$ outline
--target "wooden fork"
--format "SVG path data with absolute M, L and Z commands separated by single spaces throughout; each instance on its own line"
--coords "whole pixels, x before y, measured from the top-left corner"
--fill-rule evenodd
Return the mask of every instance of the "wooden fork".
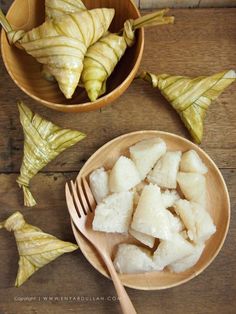
M 121 282 L 119 277 L 114 267 L 113 263 L 109 254 L 106 249 L 106 234 L 102 232 L 97 232 L 92 230 L 91 226 L 93 217 L 92 213 L 95 209 L 96 205 L 96 202 L 88 184 L 85 178 L 82 179 L 80 184 L 77 180 L 77 185 L 71 180 L 71 192 L 68 183 L 65 188 L 66 195 L 66 199 L 69 212 L 71 218 L 74 224 L 77 228 L 87 239 L 96 249 L 102 258 L 107 267 L 112 279 L 120 302 L 122 310 L 124 314 L 137 314 L 133 305 L 124 287 Z

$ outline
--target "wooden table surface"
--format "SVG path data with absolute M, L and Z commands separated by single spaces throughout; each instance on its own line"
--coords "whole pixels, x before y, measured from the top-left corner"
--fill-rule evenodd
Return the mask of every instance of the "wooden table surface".
M 78 114 L 66 114 L 52 111 L 39 105 L 17 88 L 7 73 L 1 60 L 0 68 L 0 221 L 18 209 L 24 214 L 27 221 L 64 240 L 74 241 L 65 202 L 64 191 L 65 182 L 75 177 L 84 163 L 100 146 L 119 135 L 138 130 L 151 129 L 172 132 L 190 138 L 177 115 L 160 95 L 144 82 L 135 81 L 124 95 L 113 104 L 101 110 L 94 112 Z M 229 233 L 224 246 L 217 258 L 200 276 L 181 286 L 163 291 L 142 291 L 127 289 L 138 313 L 147 314 L 214 313 L 234 314 L 236 307 L 236 220 L 235 216 L 236 198 L 236 142 L 236 84 L 234 84 L 210 107 L 205 123 L 205 136 L 201 146 L 218 165 L 226 181 L 231 198 L 232 216 Z M 14 288 L 14 282 L 17 270 L 18 255 L 13 234 L 0 230 L 0 314 L 35 314 L 94 313 L 120 313 L 119 303 L 116 299 L 112 282 L 100 275 L 86 260 L 79 250 L 71 254 L 66 254 L 37 272 L 21 288 Z M 193 76 L 212 74 L 227 69 L 236 68 L 236 9 L 177 9 L 172 11 L 176 18 L 176 25 L 146 30 L 146 42 L 142 68 L 151 71 Z M 38 205 L 33 209 L 24 208 L 22 204 L 22 194 L 15 181 L 18 174 L 22 158 L 23 138 L 16 103 L 19 99 L 24 100 L 32 109 L 61 126 L 80 129 L 88 134 L 87 139 L 65 152 L 32 180 L 32 190 L 38 201 Z M 12 1 L 4 1 L 6 6 Z

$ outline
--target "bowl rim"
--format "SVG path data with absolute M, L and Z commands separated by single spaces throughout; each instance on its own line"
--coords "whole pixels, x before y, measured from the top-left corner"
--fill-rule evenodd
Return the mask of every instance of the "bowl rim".
M 129 284 L 122 282 L 124 286 L 135 289 L 140 290 L 162 290 L 175 287 L 183 284 L 189 281 L 202 273 L 213 261 L 219 253 L 223 246 L 227 236 L 229 228 L 231 215 L 231 209 L 229 193 L 224 178 L 216 164 L 206 152 L 200 147 L 196 144 L 185 138 L 176 134 L 168 132 L 155 130 L 141 130 L 127 133 L 114 138 L 103 145 L 91 155 L 80 170 L 76 178 L 76 180 L 80 178 L 82 173 L 89 163 L 94 156 L 94 154 L 98 154 L 105 148 L 111 144 L 115 142 L 130 136 L 142 134 L 147 134 L 159 136 L 169 136 L 173 138 L 179 139 L 187 144 L 192 146 L 198 152 L 199 150 L 207 160 L 213 167 L 222 183 L 223 189 L 223 193 L 225 194 L 227 203 L 226 205 L 227 211 L 227 221 L 226 225 L 220 244 L 211 257 L 203 267 L 197 271 L 193 271 L 191 275 L 175 283 L 159 287 L 140 287 L 133 284 Z M 98 268 L 95 262 L 91 261 L 86 252 L 81 249 L 82 253 L 90 264 L 101 274 L 105 276 L 106 278 L 111 279 L 108 273 L 103 269 Z M 83 238 L 79 233 L 71 220 L 71 225 L 73 233 L 78 244 L 80 247 L 80 242 L 78 241 L 78 237 Z
M 2 29 L 1 36 L 1 47 L 2 57 L 3 61 L 8 73 L 16 85 L 25 93 L 30 97 L 47 107 L 58 111 L 67 112 L 79 112 L 92 111 L 106 106 L 122 95 L 132 82 L 139 68 L 142 58 L 144 50 L 144 28 L 139 28 L 140 40 L 140 50 L 136 61 L 133 68 L 125 79 L 125 80 L 114 89 L 107 94 L 99 98 L 93 102 L 89 102 L 78 104 L 68 104 L 54 103 L 40 98 L 29 92 L 26 88 L 22 86 L 15 77 L 8 64 L 7 59 L 6 53 L 4 48 L 5 42 L 8 42 L 5 31 Z M 141 14 L 139 10 L 132 0 L 128 0 L 139 17 L 141 17 Z M 17 2 L 16 0 L 15 0 L 11 5 L 6 15 L 7 19 Z M 110 102 L 110 98 L 112 98 Z

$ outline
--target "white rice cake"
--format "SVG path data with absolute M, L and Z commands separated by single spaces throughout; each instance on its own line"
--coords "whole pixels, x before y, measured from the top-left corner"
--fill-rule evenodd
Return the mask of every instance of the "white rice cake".
M 108 174 L 103 167 L 100 168 L 95 170 L 90 174 L 89 179 L 89 184 L 94 197 L 98 205 L 109 193 L 109 178 Z
M 138 170 L 132 160 L 124 156 L 121 156 L 116 162 L 110 173 L 109 183 L 110 191 L 113 192 L 118 192 L 127 191 L 131 189 L 141 182 L 141 181 Z
M 133 208 L 133 193 L 128 191 L 124 192 L 111 194 L 111 195 L 104 199 L 102 203 L 98 204 L 95 210 L 95 214 L 92 225 L 94 230 L 98 231 L 118 233 L 127 233 L 128 231 L 132 216 Z
M 132 229 L 131 227 L 129 230 L 130 235 L 132 236 L 139 241 L 144 244 L 150 247 L 151 248 L 153 247 L 155 242 L 155 238 L 154 237 L 137 231 Z
M 205 245 L 203 244 L 199 244 L 194 247 L 194 250 L 192 254 L 188 256 L 169 265 L 168 267 L 171 271 L 176 273 L 183 272 L 188 269 L 192 267 L 197 263 L 200 258 L 205 247 Z
M 204 207 L 205 209 L 206 203 L 206 180 L 205 176 L 199 173 L 191 173 L 179 172 L 177 176 L 177 181 L 179 185 L 182 192 L 187 200 L 198 203 Z
M 182 155 L 180 166 L 180 171 L 183 172 L 191 172 L 205 174 L 207 173 L 208 169 L 199 156 L 195 150 L 189 150 Z
M 162 200 L 165 207 L 165 208 L 169 208 L 174 206 L 175 202 L 180 199 L 180 197 L 177 191 L 175 190 L 164 190 L 166 191 L 162 192 L 161 197 L 162 195 Z
M 166 212 L 168 215 L 170 226 L 170 230 L 171 228 L 172 233 L 178 233 L 184 230 L 185 227 L 183 223 L 179 217 L 174 215 L 169 211 L 167 210 Z
M 165 240 L 161 241 L 157 249 L 154 253 L 153 260 L 155 265 L 155 269 L 160 270 L 158 271 L 163 270 L 166 266 L 174 263 L 179 260 L 191 255 L 194 251 L 194 246 L 189 242 L 183 238 L 180 234 L 176 233 L 177 234 L 174 234 L 171 240 Z
M 176 189 L 177 185 L 176 178 L 177 178 L 177 174 L 179 170 L 179 166 L 181 158 L 181 154 L 183 154 L 179 151 L 174 151 L 172 152 L 168 152 L 162 157 L 159 160 L 153 170 L 149 173 L 148 177 L 148 181 L 159 186 L 163 188 Z
M 157 185 L 148 184 L 150 185 L 145 186 L 140 197 L 138 205 L 133 216 L 132 225 L 131 223 L 131 228 L 142 233 L 144 233 L 157 238 L 163 239 L 167 239 L 171 238 L 172 233 L 171 229 L 171 225 L 167 211 L 164 206 L 162 200 L 160 189 Z
M 207 240 L 214 234 L 216 230 L 216 226 L 215 226 L 211 217 L 209 213 L 198 204 L 189 202 L 186 200 L 179 200 L 175 206 L 176 213 L 180 216 L 183 222 L 187 229 L 187 233 L 190 240 L 194 241 L 196 243 L 203 243 Z
M 149 139 L 143 140 L 133 146 L 129 148 L 130 154 L 131 159 L 133 160 L 139 172 L 141 180 L 143 180 L 151 170 L 159 159 L 160 157 L 166 153 L 166 145 L 164 141 L 162 139 L 158 138 L 153 138 Z
M 129 244 L 120 244 L 114 260 L 114 265 L 118 273 L 138 273 L 147 272 L 153 270 L 153 263 L 151 255 L 147 249 L 139 247 L 135 245 Z

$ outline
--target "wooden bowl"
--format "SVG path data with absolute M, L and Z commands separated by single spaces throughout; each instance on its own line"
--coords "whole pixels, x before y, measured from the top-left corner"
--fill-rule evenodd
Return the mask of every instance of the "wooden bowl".
M 196 265 L 184 272 L 178 273 L 172 273 L 167 270 L 160 272 L 154 272 L 135 274 L 124 274 L 120 275 L 121 281 L 125 286 L 137 289 L 148 290 L 158 290 L 173 287 L 184 283 L 197 276 L 212 262 L 219 252 L 222 247 L 228 231 L 230 218 L 230 201 L 226 185 L 222 176 L 216 165 L 206 153 L 196 145 L 189 141 L 176 135 L 164 132 L 154 131 L 139 131 L 121 136 L 109 142 L 103 146 L 91 156 L 82 168 L 77 178 L 79 181 L 83 176 L 87 177 L 94 170 L 102 166 L 110 170 L 120 155 L 128 155 L 128 148 L 137 142 L 144 139 L 155 137 L 160 137 L 165 141 L 169 150 L 177 150 L 186 151 L 194 148 L 208 168 L 208 172 L 206 176 L 207 188 L 207 209 L 212 217 L 217 229 L 216 233 L 207 241 L 205 249 L 200 259 Z M 72 228 L 76 239 L 81 250 L 87 259 L 100 273 L 109 278 L 106 268 L 101 259 L 93 247 L 88 242 L 76 229 L 72 223 Z M 107 248 L 113 258 L 118 243 L 124 242 L 135 243 L 136 241 L 129 236 L 107 233 Z
M 106 94 L 94 102 L 90 102 L 85 91 L 79 88 L 76 90 L 72 99 L 67 100 L 59 89 L 57 83 L 51 83 L 42 78 L 41 73 L 41 66 L 37 61 L 23 51 L 9 45 L 4 30 L 1 35 L 1 45 L 3 60 L 8 72 L 16 84 L 27 94 L 31 97 L 49 108 L 66 112 L 77 112 L 94 110 L 109 104 L 121 95 L 129 86 L 137 73 L 142 57 L 144 45 L 144 31 L 141 29 L 136 32 L 136 43 L 133 47 L 128 49 L 108 81 Z M 45 20 L 44 9 L 44 1 L 40 0 L 15 0 L 8 12 L 7 17 L 13 28 L 18 29 L 29 30 L 41 24 Z M 139 12 L 131 0 L 82 0 L 88 9 L 99 7 L 115 8 L 116 14 L 111 26 L 111 32 L 118 32 L 123 26 L 124 21 L 130 18 L 136 19 L 140 16 Z

